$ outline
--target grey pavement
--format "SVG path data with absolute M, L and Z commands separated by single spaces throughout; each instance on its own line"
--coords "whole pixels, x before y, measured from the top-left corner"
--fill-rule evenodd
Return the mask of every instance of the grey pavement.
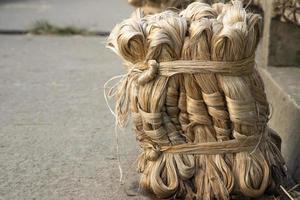
M 141 199 L 141 197 L 128 197 L 124 191 L 124 187 L 119 182 L 119 174 L 114 132 L 114 120 L 105 103 L 103 95 L 103 83 L 113 75 L 122 73 L 122 66 L 119 58 L 104 48 L 105 39 L 96 37 L 57 37 L 29 36 L 0 36 L 1 45 L 0 52 L 0 189 L 0 200 L 27 200 L 31 199 L 40 200 L 81 199 L 79 200 L 100 199 Z M 128 130 L 119 132 L 121 162 L 126 180 L 135 177 L 135 160 L 138 152 L 134 134 Z
M 110 31 L 116 23 L 130 15 L 133 10 L 129 5 L 126 0 L 0 0 L 0 30 L 24 30 L 30 28 L 33 24 L 35 22 L 39 20 L 46 20 L 54 24 L 64 26 L 69 25 L 73 25 L 97 31 Z

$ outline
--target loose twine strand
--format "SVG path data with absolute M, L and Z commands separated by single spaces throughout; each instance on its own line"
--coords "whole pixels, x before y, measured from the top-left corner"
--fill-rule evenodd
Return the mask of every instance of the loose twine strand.
M 134 67 L 132 67 L 126 74 L 118 75 L 114 76 L 105 82 L 103 86 L 104 90 L 104 96 L 106 104 L 109 109 L 109 110 L 114 117 L 115 119 L 114 131 L 115 135 L 116 147 L 116 153 L 118 162 L 119 176 L 120 174 L 119 182 L 122 184 L 124 184 L 123 179 L 123 171 L 122 167 L 120 154 L 119 149 L 119 140 L 118 127 L 123 127 L 127 125 L 122 122 L 121 123 L 120 119 L 117 114 L 113 110 L 109 103 L 109 99 L 110 99 L 117 96 L 118 88 L 121 87 L 124 80 L 127 80 L 129 75 L 133 72 L 142 72 Z M 118 80 L 115 84 L 110 87 L 107 85 L 116 80 Z M 107 93 L 106 89 L 109 88 L 109 90 Z
M 179 13 L 173 10 L 169 10 L 155 15 L 145 16 L 138 11 L 130 18 L 117 25 L 113 30 L 108 40 L 108 47 L 124 59 L 127 74 L 111 78 L 108 82 L 119 79 L 105 96 L 106 103 L 108 104 L 107 96 L 114 97 L 116 101 L 115 111 L 110 108 L 116 119 L 116 126 L 123 127 L 127 125 L 130 113 L 133 121 L 136 138 L 143 150 L 138 159 L 138 170 L 141 174 L 140 184 L 141 188 L 152 191 L 158 198 L 207 199 L 229 199 L 231 194 L 237 192 L 250 197 L 257 197 L 263 194 L 266 189 L 278 185 L 278 179 L 284 176 L 284 161 L 277 146 L 273 142 L 272 133 L 267 126 L 270 111 L 264 90 L 263 82 L 254 66 L 254 55 L 261 33 L 261 16 L 246 12 L 240 1 L 232 1 L 232 4 L 222 4 L 212 5 L 196 2 L 189 5 L 186 9 Z
M 116 152 L 118 163 L 118 167 L 120 176 L 119 181 L 122 185 L 123 181 L 123 170 L 122 168 L 120 155 L 119 150 L 119 137 L 117 127 L 117 117 L 115 113 L 109 104 L 109 102 L 108 98 L 114 96 L 115 96 L 115 94 L 110 92 L 109 91 L 107 95 L 106 89 L 108 84 L 114 80 L 120 78 L 119 82 L 118 82 L 113 86 L 111 87 L 110 91 L 114 90 L 114 88 L 116 88 L 121 81 L 121 79 L 125 76 L 123 75 L 118 75 L 120 76 L 115 76 L 110 79 L 104 83 L 104 87 L 103 85 L 104 91 L 104 96 L 106 104 L 109 109 L 111 113 L 115 118 L 115 124 L 114 129 L 116 144 Z

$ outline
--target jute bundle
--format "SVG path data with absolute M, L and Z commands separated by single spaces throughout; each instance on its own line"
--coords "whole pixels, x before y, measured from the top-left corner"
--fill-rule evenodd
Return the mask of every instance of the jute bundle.
M 140 8 L 147 14 L 151 14 L 161 12 L 169 8 L 173 8 L 182 9 L 186 8 L 189 4 L 195 1 L 196 0 L 128 0 L 128 3 L 135 7 Z
M 284 162 L 279 150 L 272 140 L 272 133 L 267 125 L 269 113 L 269 108 L 264 89 L 263 83 L 254 65 L 254 56 L 261 32 L 261 17 L 255 14 L 247 13 L 239 1 L 233 1 L 232 4 L 224 4 L 210 5 L 196 2 L 191 4 L 179 14 L 170 10 L 158 14 L 146 16 L 137 11 L 132 17 L 117 25 L 112 32 L 108 40 L 108 46 L 124 59 L 127 72 L 109 93 L 116 98 L 116 118 L 118 126 L 125 126 L 130 112 L 133 120 L 136 137 L 143 151 L 138 160 L 138 169 L 141 174 L 140 184 L 142 188 L 149 190 L 159 198 L 202 199 L 229 199 L 231 194 L 240 194 L 251 197 L 257 197 L 261 195 L 268 189 L 274 189 L 285 175 Z
M 278 17 L 283 22 L 293 23 L 294 24 L 299 26 L 300 24 L 300 1 L 298 0 L 275 0 L 273 4 L 274 4 L 274 15 Z

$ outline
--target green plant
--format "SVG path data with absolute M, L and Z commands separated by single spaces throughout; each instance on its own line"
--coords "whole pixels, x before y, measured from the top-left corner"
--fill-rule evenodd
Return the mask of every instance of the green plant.
M 35 22 L 31 29 L 30 28 L 29 33 L 40 35 L 48 34 L 51 35 L 93 35 L 96 34 L 83 28 L 81 28 L 74 26 L 69 26 L 63 27 L 56 25 L 52 24 L 49 22 L 45 20 L 40 20 L 36 22 Z

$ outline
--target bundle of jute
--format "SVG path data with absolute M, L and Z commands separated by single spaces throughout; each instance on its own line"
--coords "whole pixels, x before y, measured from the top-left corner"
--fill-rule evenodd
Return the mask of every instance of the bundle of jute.
M 274 6 L 274 15 L 279 18 L 282 22 L 286 22 L 294 24 L 300 26 L 300 1 L 298 0 L 276 0 L 273 2 Z
M 146 15 L 161 12 L 171 8 L 176 8 L 181 10 L 184 9 L 190 4 L 194 2 L 199 2 L 212 5 L 217 6 L 225 3 L 226 2 L 230 2 L 230 0 L 128 0 L 128 3 L 137 8 L 140 8 Z M 274 4 L 275 8 L 276 14 L 282 14 L 276 11 L 282 8 L 281 4 L 282 5 L 286 5 L 286 7 L 291 8 L 296 8 L 296 3 L 295 3 L 297 0 L 276 0 Z M 252 10 L 257 10 L 257 8 L 261 7 L 261 1 L 263 0 L 242 0 L 243 4 L 244 5 Z M 294 17 L 291 12 L 286 12 L 285 15 L 289 17 L 289 18 Z M 291 9 L 296 13 L 297 13 L 297 9 Z M 293 5 L 291 7 L 291 3 L 292 1 Z M 219 2 L 223 2 L 224 3 L 219 3 Z M 280 2 L 284 1 L 284 3 Z
M 158 198 L 201 199 L 230 199 L 230 194 L 240 194 L 250 197 L 258 197 L 268 190 L 276 189 L 286 172 L 284 161 L 278 148 L 272 140 L 272 132 L 267 125 L 269 117 L 269 107 L 264 90 L 263 83 L 255 67 L 254 55 L 261 33 L 261 17 L 256 14 L 246 12 L 240 1 L 234 1 L 230 4 L 216 4 L 211 6 L 204 3 L 195 2 L 179 13 L 169 10 L 158 14 L 145 16 L 139 10 L 130 18 L 117 25 L 112 32 L 108 40 L 108 47 L 123 58 L 127 72 L 115 86 L 111 88 L 110 92 L 116 99 L 116 116 L 117 126 L 126 126 L 130 112 L 133 120 L 136 137 L 143 151 L 138 158 L 138 170 L 141 174 L 140 187 L 153 192 Z
M 128 0 L 128 3 L 135 7 L 140 8 L 147 14 L 151 14 L 161 12 L 169 8 L 173 8 L 182 9 L 186 8 L 189 4 L 195 1 L 196 0 Z

